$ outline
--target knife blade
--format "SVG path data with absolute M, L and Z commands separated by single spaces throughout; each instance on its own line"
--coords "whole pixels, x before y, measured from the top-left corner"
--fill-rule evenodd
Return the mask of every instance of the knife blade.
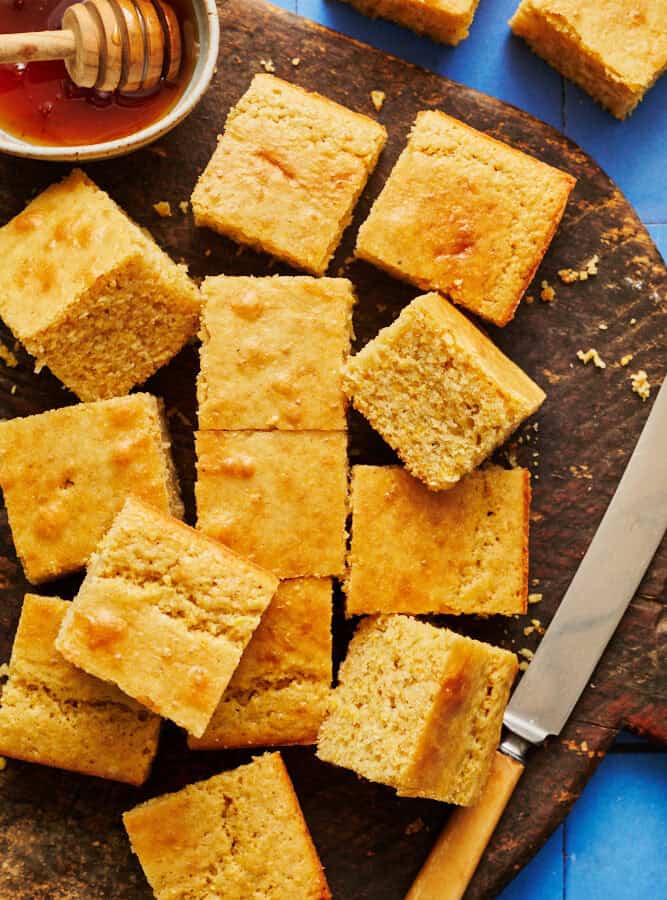
M 511 732 L 534 745 L 562 730 L 637 589 L 667 529 L 667 379 L 661 387 L 634 451 L 610 504 L 576 573 L 524 676 L 515 691 L 505 712 L 504 723 Z
M 514 693 L 504 715 L 504 723 L 508 732 L 495 756 L 489 779 L 476 806 L 457 809 L 451 816 L 404 900 L 461 900 L 491 836 L 523 772 L 529 747 L 562 730 L 636 591 L 667 528 L 667 382 L 665 378 L 621 480 L 586 553 L 528 669 Z

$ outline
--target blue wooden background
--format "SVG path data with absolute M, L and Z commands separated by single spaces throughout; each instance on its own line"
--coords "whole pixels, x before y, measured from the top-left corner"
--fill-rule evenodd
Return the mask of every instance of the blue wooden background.
M 588 152 L 623 190 L 650 231 L 662 253 L 667 258 L 667 74 L 626 122 L 619 122 L 596 105 L 585 93 L 559 76 L 510 33 L 507 23 L 519 0 L 481 0 L 469 38 L 456 48 L 443 47 L 393 24 L 367 19 L 337 0 L 273 0 L 281 6 L 373 46 L 513 104 L 554 125 Z M 667 752 L 629 735 L 621 735 L 612 752 L 603 762 L 563 827 L 558 830 L 535 859 L 502 894 L 502 900 L 667 900 Z

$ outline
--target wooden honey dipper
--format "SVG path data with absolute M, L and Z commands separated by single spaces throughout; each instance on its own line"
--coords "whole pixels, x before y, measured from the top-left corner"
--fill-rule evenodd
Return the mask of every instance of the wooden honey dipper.
M 167 80 L 175 79 L 181 67 L 183 49 L 180 25 L 172 7 L 161 0 L 85 0 L 68 7 L 63 15 L 62 30 L 0 35 L 0 63 L 20 63 L 63 59 L 68 73 L 75 85 L 106 91 L 134 92 L 155 88 L 163 76 Z

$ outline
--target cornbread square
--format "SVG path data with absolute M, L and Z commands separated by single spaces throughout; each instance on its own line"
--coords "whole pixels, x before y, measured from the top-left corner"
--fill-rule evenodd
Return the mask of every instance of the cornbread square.
M 97 677 L 113 683 L 148 708 L 176 722 L 196 736 L 201 737 L 245 649 L 277 587 L 277 579 L 175 519 L 166 516 L 130 497 L 91 559 L 81 587 L 63 621 L 55 646 L 69 662 Z
M 573 177 L 480 132 L 440 111 L 420 112 L 405 147 L 358 235 L 355 255 L 423 289 L 435 289 L 447 294 L 450 299 L 501 327 L 511 320 L 557 229 L 575 181 Z
M 256 757 L 250 763 L 146 802 L 124 814 L 123 821 L 134 851 L 158 900 L 211 898 L 293 900 L 331 900 L 327 882 L 290 778 L 279 752 Z
M 353 209 L 386 141 L 386 131 L 379 123 L 316 94 L 267 74 L 255 75 L 248 90 L 230 112 L 215 152 L 195 188 L 191 201 L 196 225 L 209 227 L 243 244 L 248 244 L 315 275 L 322 275 L 352 217 Z
M 400 467 L 355 466 L 352 470 L 352 538 L 345 586 L 347 615 L 380 613 L 441 614 L 520 614 L 526 612 L 528 589 L 528 546 L 530 499 L 530 472 L 522 468 L 507 470 L 494 466 L 468 474 L 449 491 L 432 492 Z
M 437 41 L 455 46 L 467 37 L 479 0 L 346 0 L 363 14 L 374 18 L 378 17 L 390 20 L 409 28 L 419 34 L 425 34 Z
M 330 579 L 303 578 L 281 582 L 246 650 L 202 738 L 188 738 L 190 749 L 208 749 L 256 746 L 284 746 L 294 744 L 314 744 L 325 713 L 332 683 L 332 584 Z
M 135 395 L 90 403 L 83 403 L 27 417 L 0 422 L 0 480 L 16 550 L 29 580 L 36 584 L 81 569 L 130 493 L 175 516 L 182 516 L 183 510 L 170 453 L 170 442 L 161 401 L 148 394 Z
M 346 426 L 346 408 L 341 381 L 341 369 L 349 354 L 354 296 L 351 282 L 343 278 L 275 277 L 264 278 L 219 276 L 206 279 L 203 285 L 204 306 L 202 328 L 201 368 L 197 388 L 199 407 L 199 427 L 204 430 L 261 430 L 274 428 L 289 430 L 344 430 Z
M 0 231 L 0 316 L 40 366 L 46 366 L 81 399 L 88 401 L 126 394 L 133 386 L 141 383 L 172 358 L 197 331 L 200 306 L 199 292 L 183 267 L 176 264 L 111 199 L 78 169 L 63 181 L 48 188 Z
M 146 781 L 157 748 L 161 720 L 115 688 L 72 667 L 55 649 L 54 643 L 63 618 L 69 606 L 64 600 L 27 594 L 25 598 L 10 660 L 8 681 L 2 689 L 0 712 L 0 753 L 5 756 L 137 785 Z
M 344 372 L 344 388 L 355 406 L 403 460 L 408 470 L 434 490 L 451 488 L 464 475 L 473 470 L 529 416 L 536 411 L 545 398 L 544 392 L 463 315 L 438 294 L 432 293 L 414 299 L 390 326 L 386 327 L 355 356 L 350 359 Z
M 465 806 L 474 804 L 484 786 L 501 733 L 502 717 L 518 667 L 515 654 L 403 616 L 366 617 L 358 627 L 339 673 L 339 683 L 330 702 L 330 712 L 319 732 L 317 755 L 323 760 L 350 769 L 365 778 L 394 787 L 400 796 L 424 797 Z
M 664 0 L 549 0 L 522 0 L 510 23 L 513 32 L 525 39 L 534 51 L 564 75 L 578 84 L 619 119 L 623 119 L 630 114 L 667 67 L 667 10 Z
M 282 578 L 342 575 L 345 567 L 348 464 L 346 450 L 347 438 L 344 432 L 198 432 L 196 439 L 198 465 L 195 489 L 199 529 Z

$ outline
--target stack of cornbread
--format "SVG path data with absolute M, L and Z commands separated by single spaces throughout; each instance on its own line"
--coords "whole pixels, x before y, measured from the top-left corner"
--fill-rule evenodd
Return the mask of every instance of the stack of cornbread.
M 395 789 L 399 795 L 473 805 L 487 781 L 517 663 L 514 654 L 423 620 L 428 614 L 515 615 L 527 611 L 530 473 L 490 462 L 491 455 L 544 400 L 544 393 L 458 306 L 501 327 L 509 324 L 557 228 L 574 179 L 438 111 L 421 111 L 403 151 L 358 234 L 356 256 L 424 290 L 352 357 L 354 290 L 349 280 L 324 274 L 385 143 L 385 130 L 375 121 L 269 75 L 258 75 L 229 115 L 226 128 L 191 197 L 195 221 L 309 273 L 260 278 L 218 275 L 198 285 L 80 171 L 47 190 L 1 230 L 0 314 L 28 350 L 82 400 L 78 404 L 0 423 L 0 480 L 18 557 L 33 585 L 85 570 L 74 600 L 26 595 L 0 706 L 0 754 L 140 786 L 148 776 L 164 718 L 185 730 L 190 751 L 314 744 L 319 759 Z M 274 752 L 260 754 L 248 764 L 135 807 L 123 817 L 127 832 L 156 897 L 327 898 L 330 892 L 282 758 Z M 201 343 L 196 438 L 196 528 L 186 524 L 161 400 L 143 391 L 130 394 L 198 332 Z M 365 417 L 397 455 L 393 466 L 348 465 L 347 402 Z M 346 616 L 361 616 L 338 673 L 332 671 L 332 601 L 335 584 L 343 586 Z

